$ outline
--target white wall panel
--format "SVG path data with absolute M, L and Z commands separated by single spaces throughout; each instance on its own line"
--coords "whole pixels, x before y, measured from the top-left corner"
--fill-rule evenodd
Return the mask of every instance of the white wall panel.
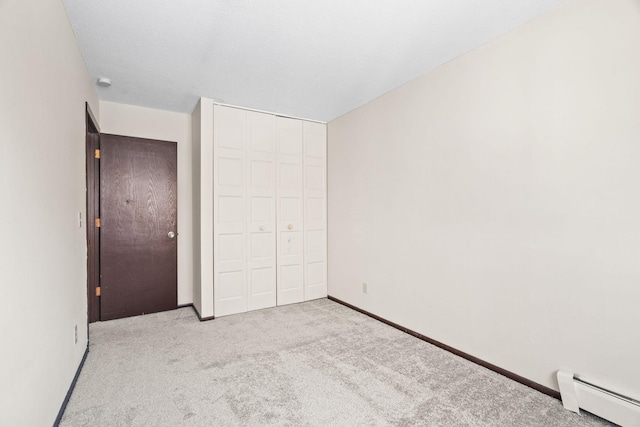
M 576 0 L 329 123 L 329 294 L 557 391 L 555 372 L 563 368 L 640 400 L 640 337 L 638 333 L 640 290 L 640 143 L 640 6 L 637 0 Z M 368 293 L 362 293 L 362 282 L 368 283 Z
M 3 0 L 0 4 L 0 184 L 0 223 L 3 229 L 0 251 L 0 283 L 3 305 L 0 315 L 0 335 L 2 342 L 0 353 L 0 426 L 49 426 L 53 424 L 87 347 L 87 273 L 85 151 L 85 101 L 89 104 L 98 121 L 101 113 L 94 81 L 89 75 L 61 1 L 35 0 L 31 1 Z M 77 219 L 82 213 L 82 227 Z

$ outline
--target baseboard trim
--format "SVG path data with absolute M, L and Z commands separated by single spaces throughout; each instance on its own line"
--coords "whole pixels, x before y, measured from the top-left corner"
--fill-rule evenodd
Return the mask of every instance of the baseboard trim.
M 215 316 L 203 317 L 201 316 L 196 307 L 194 304 L 190 304 L 192 307 L 198 318 L 201 322 L 205 321 L 214 320 L 215 318 Z
M 78 367 L 74 377 L 61 406 L 57 416 L 54 422 L 53 427 L 58 427 L 66 409 L 68 403 L 76 384 L 89 352 L 89 345 L 87 341 L 87 346 L 84 353 L 83 357 Z
M 332 296 L 328 296 L 328 299 L 352 309 L 415 337 L 472 362 L 477 364 L 497 373 L 531 388 L 556 399 L 561 400 L 560 392 L 537 383 L 519 375 L 478 358 L 414 331 L 362 309 Z

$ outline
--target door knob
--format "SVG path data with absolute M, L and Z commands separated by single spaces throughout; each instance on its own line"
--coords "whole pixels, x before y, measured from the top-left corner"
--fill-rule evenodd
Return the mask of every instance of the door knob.
M 169 233 L 167 234 L 170 239 L 174 239 L 176 235 L 173 231 L 169 231 L 171 232 L 167 232 Z
M 287 228 L 290 230 L 294 229 L 293 228 L 293 225 L 291 224 L 289 224 Z
M 260 231 L 264 231 L 265 230 L 265 226 L 260 226 L 259 229 Z

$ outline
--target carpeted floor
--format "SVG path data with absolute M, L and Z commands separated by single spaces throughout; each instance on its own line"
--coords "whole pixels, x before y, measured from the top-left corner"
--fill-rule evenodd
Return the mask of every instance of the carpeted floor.
M 113 321 L 91 324 L 90 352 L 61 422 L 61 426 L 369 426 L 597 426 L 609 424 L 589 414 L 578 415 L 563 409 L 560 402 L 327 299 L 219 318 L 200 323 L 191 308 Z

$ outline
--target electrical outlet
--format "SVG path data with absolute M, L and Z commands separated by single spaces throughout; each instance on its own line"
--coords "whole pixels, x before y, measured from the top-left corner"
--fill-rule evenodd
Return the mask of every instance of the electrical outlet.
M 362 285 L 362 292 L 366 294 L 367 292 L 368 294 L 368 284 L 365 282 L 363 282 Z
M 74 344 L 77 344 L 78 340 L 78 328 L 76 324 L 74 327 Z

